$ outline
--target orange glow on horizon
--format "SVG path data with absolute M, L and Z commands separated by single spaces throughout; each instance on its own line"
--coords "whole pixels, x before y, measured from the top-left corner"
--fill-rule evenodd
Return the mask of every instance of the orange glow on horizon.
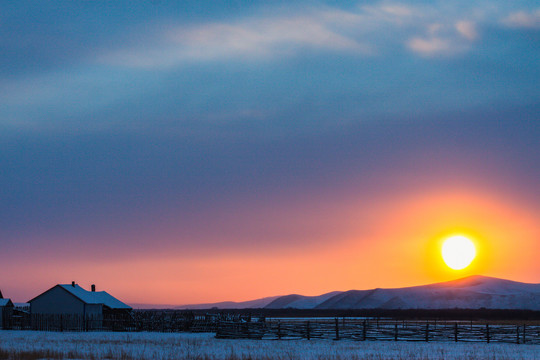
M 539 231 L 534 213 L 502 199 L 477 192 L 438 192 L 406 195 L 388 199 L 368 208 L 353 199 L 330 205 L 336 212 L 335 222 L 346 228 L 337 236 L 328 235 L 328 242 L 300 248 L 284 245 L 271 251 L 238 250 L 192 254 L 170 251 L 167 255 L 140 254 L 97 264 L 89 260 L 74 259 L 71 263 L 55 265 L 37 257 L 33 265 L 48 270 L 36 273 L 33 269 L 20 270 L 33 272 L 32 280 L 19 281 L 19 286 L 32 289 L 33 293 L 16 301 L 25 301 L 58 282 L 68 283 L 75 280 L 87 289 L 93 283 L 128 303 L 183 304 L 228 301 L 245 301 L 263 297 L 296 293 L 306 295 L 318 295 L 335 290 L 368 289 L 378 287 L 404 287 L 449 280 L 475 274 L 498 277 L 525 282 L 540 282 L 540 265 L 534 257 L 540 250 Z M 476 244 L 477 256 L 470 266 L 457 272 L 446 266 L 440 254 L 443 240 L 454 234 L 464 234 Z

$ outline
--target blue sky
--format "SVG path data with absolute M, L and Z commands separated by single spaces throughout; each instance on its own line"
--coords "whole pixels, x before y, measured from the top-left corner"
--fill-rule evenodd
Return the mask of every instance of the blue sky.
M 8 1 L 0 6 L 0 221 L 1 261 L 14 267 L 27 256 L 43 254 L 82 258 L 81 250 L 97 261 L 149 254 L 259 251 L 270 248 L 277 253 L 312 244 L 328 244 L 343 231 L 350 228 L 336 220 L 323 221 L 309 209 L 338 208 L 354 197 L 363 211 L 387 198 L 434 188 L 456 191 L 481 189 L 516 203 L 526 214 L 538 214 L 540 71 L 540 8 L 536 1 L 318 1 L 214 1 L 210 2 L 122 1 L 108 2 Z M 369 221 L 361 216 L 356 220 L 367 228 Z

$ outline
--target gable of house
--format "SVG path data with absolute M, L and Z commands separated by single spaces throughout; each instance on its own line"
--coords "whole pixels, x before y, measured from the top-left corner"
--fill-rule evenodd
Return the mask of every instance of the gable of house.
M 35 314 L 84 314 L 85 310 L 85 303 L 80 299 L 65 290 L 61 287 L 57 285 L 29 301 L 31 305 L 31 312 Z
M 0 298 L 0 307 L 15 307 L 10 299 Z

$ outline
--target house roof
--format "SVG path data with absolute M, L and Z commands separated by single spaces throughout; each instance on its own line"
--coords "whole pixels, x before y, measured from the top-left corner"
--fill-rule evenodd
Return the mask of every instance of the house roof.
M 13 304 L 10 299 L 7 299 L 4 298 L 0 299 L 0 307 L 11 306 L 13 306 Z
M 88 304 L 102 304 L 112 309 L 131 309 L 131 307 L 122 302 L 111 295 L 104 291 L 94 292 L 86 290 L 76 284 L 74 285 L 70 284 L 61 285 L 60 286 L 84 302 Z
M 83 302 L 87 304 L 101 304 L 108 307 L 112 309 L 124 309 L 128 310 L 132 309 L 131 307 L 117 299 L 111 295 L 104 291 L 94 292 L 86 290 L 76 284 L 75 285 L 69 284 L 60 284 L 55 286 L 61 287 L 62 288 Z M 45 293 L 39 295 L 33 299 L 28 302 L 31 302 L 39 297 Z

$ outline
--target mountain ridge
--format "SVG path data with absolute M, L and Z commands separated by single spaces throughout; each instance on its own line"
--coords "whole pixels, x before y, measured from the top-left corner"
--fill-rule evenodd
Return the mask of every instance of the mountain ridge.
M 281 309 L 317 309 L 334 310 L 357 309 L 464 309 L 499 309 L 540 310 L 540 284 L 526 283 L 492 277 L 476 275 L 443 282 L 399 288 L 378 288 L 363 290 L 333 291 L 317 296 L 309 296 L 294 294 L 264 298 L 243 302 L 227 302 L 193 305 L 186 305 L 177 308 L 188 309 L 207 309 L 211 308 L 228 309 L 252 308 Z

